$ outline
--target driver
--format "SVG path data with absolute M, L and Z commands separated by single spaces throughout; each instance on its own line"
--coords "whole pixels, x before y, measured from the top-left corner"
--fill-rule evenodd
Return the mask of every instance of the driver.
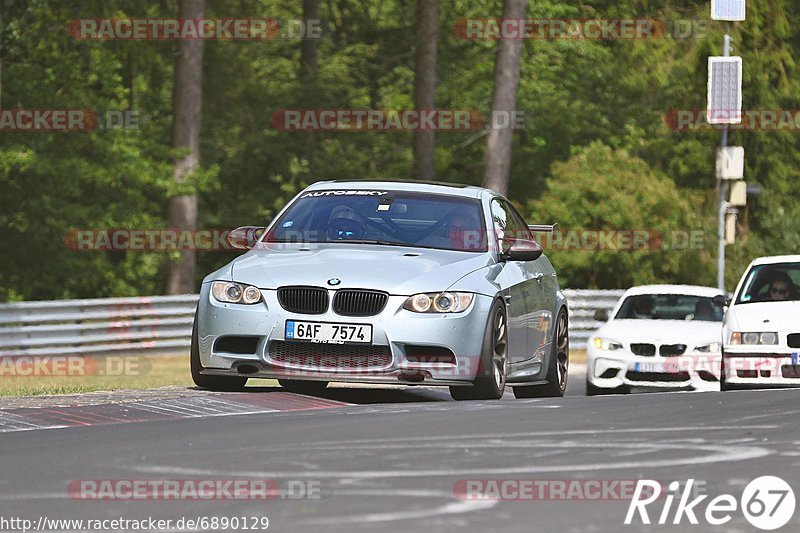
M 772 280 L 769 286 L 769 290 L 767 294 L 767 299 L 771 301 L 782 301 L 794 299 L 795 295 L 795 288 L 793 283 L 789 277 L 785 272 L 778 272 Z
M 637 298 L 633 307 L 633 318 L 644 319 L 649 319 L 653 318 L 654 301 L 651 296 L 644 295 Z
M 328 236 L 329 240 L 358 240 L 363 238 L 365 233 L 365 225 L 352 210 L 347 208 L 334 212 L 331 217 L 328 224 Z

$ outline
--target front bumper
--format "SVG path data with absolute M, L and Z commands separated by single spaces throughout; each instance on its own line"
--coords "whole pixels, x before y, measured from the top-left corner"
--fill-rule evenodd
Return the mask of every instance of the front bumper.
M 626 350 L 602 351 L 590 347 L 587 354 L 587 379 L 594 387 L 611 389 L 624 386 L 702 390 L 719 390 L 721 354 L 717 353 L 687 354 L 672 357 L 652 356 L 647 357 L 634 355 Z
M 726 383 L 738 385 L 768 386 L 800 386 L 800 362 L 797 349 L 792 349 L 785 346 L 747 346 L 737 345 L 724 347 L 724 367 Z
M 407 296 L 390 296 L 387 305 L 379 315 L 368 317 L 337 316 L 330 308 L 325 314 L 311 315 L 290 313 L 280 306 L 276 290 L 262 290 L 263 302 L 255 305 L 225 304 L 210 297 L 210 282 L 201 287 L 198 315 L 198 344 L 203 374 L 245 376 L 253 378 L 278 378 L 390 384 L 469 385 L 478 374 L 485 329 L 492 302 L 490 297 L 476 294 L 470 307 L 461 313 L 439 315 L 414 313 L 403 309 Z M 373 351 L 382 355 L 373 357 L 368 347 L 350 346 L 303 343 L 286 339 L 284 329 L 286 320 L 356 324 L 371 324 L 373 329 Z M 249 337 L 255 346 L 251 353 L 233 353 L 219 349 L 217 341 L 226 336 Z M 430 347 L 433 357 L 419 357 L 420 351 Z M 447 349 L 454 357 L 438 357 Z M 292 355 L 286 356 L 287 347 Z M 413 348 L 414 356 L 408 354 Z

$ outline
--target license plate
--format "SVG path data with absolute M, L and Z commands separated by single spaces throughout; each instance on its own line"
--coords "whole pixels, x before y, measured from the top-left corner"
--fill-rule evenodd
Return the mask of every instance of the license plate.
M 655 361 L 653 362 L 636 362 L 634 365 L 634 371 L 638 372 L 653 373 L 677 373 L 678 371 L 677 364 L 670 362 L 665 362 Z
M 285 339 L 290 340 L 337 344 L 352 343 L 361 343 L 368 344 L 372 342 L 372 326 L 368 324 L 354 324 L 311 322 L 287 320 L 285 326 Z

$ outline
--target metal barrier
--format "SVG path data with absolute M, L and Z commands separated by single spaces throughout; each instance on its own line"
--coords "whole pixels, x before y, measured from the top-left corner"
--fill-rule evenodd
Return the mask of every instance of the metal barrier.
M 563 291 L 568 301 L 569 313 L 570 347 L 577 349 L 586 349 L 587 342 L 592 333 L 604 323 L 594 320 L 593 315 L 598 310 L 611 310 L 625 291 L 621 290 L 577 290 L 565 289 Z
M 0 356 L 35 355 L 39 356 L 76 354 L 87 355 L 132 354 L 145 352 L 154 355 L 159 354 L 186 353 L 189 347 L 192 322 L 198 296 L 194 295 L 25 302 L 0 304 Z M 601 325 L 592 316 L 597 309 L 611 309 L 624 291 L 565 290 L 570 308 L 570 340 L 572 348 L 583 349 L 592 331 Z
M 192 322 L 198 296 L 194 295 L 167 296 L 50 301 L 0 304 L 0 356 L 37 355 L 41 356 L 79 354 L 92 355 L 125 354 L 147 352 L 154 354 L 186 353 L 189 347 Z

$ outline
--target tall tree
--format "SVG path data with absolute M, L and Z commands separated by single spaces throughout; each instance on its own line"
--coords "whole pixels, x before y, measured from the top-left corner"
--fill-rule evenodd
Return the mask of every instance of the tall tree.
M 302 106 L 309 107 L 314 107 L 313 100 L 318 97 L 316 80 L 318 68 L 317 51 L 319 37 L 312 35 L 305 35 L 301 43 L 301 50 L 299 80 L 301 84 Z M 308 163 L 310 172 L 313 177 L 315 171 L 314 156 L 315 137 L 313 131 L 307 131 L 305 135 L 305 141 L 303 149 L 303 157 Z M 303 0 L 303 20 L 307 22 L 320 20 L 320 13 L 319 0 Z
M 179 52 L 176 59 L 173 94 L 173 148 L 181 152 L 174 163 L 173 178 L 180 188 L 199 169 L 202 92 L 202 83 L 203 39 L 187 39 L 179 41 Z M 182 250 L 177 261 L 168 261 L 167 294 L 182 294 L 195 292 L 196 253 L 190 250 Z M 195 191 L 186 193 L 182 191 L 170 198 L 168 212 L 168 228 L 178 230 L 192 230 L 196 228 L 198 213 L 198 197 Z M 205 0 L 180 0 L 179 16 L 182 19 L 203 19 L 205 11 Z
M 492 115 L 499 113 L 511 113 L 515 108 L 520 75 L 520 59 L 522 43 L 521 39 L 503 39 L 499 41 L 494 74 L 494 85 L 492 101 Z M 511 160 L 512 124 L 498 128 L 491 127 L 491 118 L 486 150 L 483 185 L 502 194 L 507 194 Z M 527 0 L 504 0 L 503 19 L 524 19 L 527 7 Z
M 429 110 L 435 108 L 437 49 L 437 7 L 436 0 L 418 0 L 416 7 L 416 38 L 414 95 L 415 109 L 420 110 Z M 435 174 L 435 132 L 418 129 L 414 131 L 413 147 L 414 151 L 414 176 L 418 179 L 432 179 Z

